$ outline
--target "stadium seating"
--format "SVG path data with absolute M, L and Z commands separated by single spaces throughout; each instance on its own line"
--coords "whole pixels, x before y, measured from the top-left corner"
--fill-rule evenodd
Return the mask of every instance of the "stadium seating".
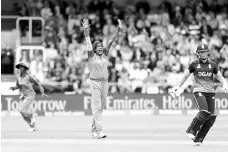
M 64 92 L 82 93 L 89 89 L 89 76 L 87 62 L 86 45 L 84 39 L 83 30 L 81 26 L 81 19 L 85 17 L 89 18 L 91 26 L 90 33 L 92 41 L 100 40 L 105 44 L 109 36 L 115 31 L 117 23 L 116 19 L 119 18 L 123 21 L 124 27 L 124 31 L 120 34 L 118 39 L 112 46 L 110 53 L 110 61 L 109 68 L 110 74 L 109 78 L 110 84 L 109 92 L 122 92 L 161 93 L 168 92 L 169 88 L 173 86 L 178 82 L 179 78 L 192 60 L 196 58 L 195 53 L 196 47 L 199 42 L 207 43 L 211 50 L 211 59 L 218 63 L 220 69 L 224 77 L 228 78 L 228 19 L 227 4 L 221 4 L 217 3 L 210 4 L 205 1 L 194 1 L 190 4 L 180 5 L 172 3 L 168 1 L 162 2 L 159 7 L 151 9 L 148 4 L 143 3 L 139 1 L 134 5 L 129 5 L 123 9 L 114 2 L 110 1 L 106 3 L 98 0 L 98 3 L 91 2 L 87 5 L 80 8 L 76 1 L 39 1 L 17 5 L 18 15 L 24 16 L 40 16 L 44 18 L 45 22 L 44 40 L 43 45 L 46 49 L 47 56 L 45 61 L 33 59 L 29 61 L 31 66 L 39 65 L 40 72 L 37 76 L 36 71 L 31 71 L 42 83 L 51 92 L 54 90 Z M 191 80 L 185 87 L 185 92 L 191 92 Z M 6 51 L 2 51 L 1 57 L 4 62 L 8 56 Z M 2 61 L 2 67 L 6 66 Z M 219 83 L 217 89 L 219 92 Z

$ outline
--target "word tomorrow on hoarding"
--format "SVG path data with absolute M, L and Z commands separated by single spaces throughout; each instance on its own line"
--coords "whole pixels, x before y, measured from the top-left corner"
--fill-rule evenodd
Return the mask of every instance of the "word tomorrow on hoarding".
M 33 110 L 44 111 L 64 111 L 66 106 L 67 102 L 66 100 L 38 100 L 34 102 L 33 102 L 31 106 L 32 111 Z M 18 100 L 13 100 L 13 98 L 11 97 L 6 97 L 5 99 L 7 103 L 7 108 L 6 110 L 12 111 L 17 110 L 19 109 L 20 103 Z

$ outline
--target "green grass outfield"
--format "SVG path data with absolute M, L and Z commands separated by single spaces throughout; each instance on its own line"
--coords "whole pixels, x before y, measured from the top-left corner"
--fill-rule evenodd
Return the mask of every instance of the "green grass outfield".
M 7 116 L 1 117 L 1 151 L 4 152 L 179 152 L 223 152 L 227 152 L 228 148 L 228 115 L 220 115 L 217 119 L 216 123 L 213 127 L 205 140 L 204 144 L 200 146 L 194 146 L 193 142 L 186 136 L 185 131 L 192 119 L 194 115 L 176 115 L 170 116 L 166 115 L 146 116 L 131 116 L 127 115 L 125 116 L 104 116 L 103 121 L 103 130 L 109 137 L 104 140 L 100 140 L 92 139 L 90 133 L 90 128 L 92 120 L 91 116 L 43 117 L 37 117 L 37 121 L 39 129 L 39 132 L 26 132 L 27 126 L 20 116 Z

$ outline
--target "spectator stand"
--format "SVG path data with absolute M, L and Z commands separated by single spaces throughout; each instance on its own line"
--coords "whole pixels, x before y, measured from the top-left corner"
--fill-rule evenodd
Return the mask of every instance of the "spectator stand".
M 43 81 L 52 86 L 57 86 L 57 91 L 72 93 L 82 93 L 89 90 L 88 84 L 89 78 L 86 51 L 86 44 L 84 40 L 83 31 L 80 24 L 81 19 L 85 17 L 89 19 L 90 23 L 90 32 L 92 43 L 96 40 L 101 40 L 105 44 L 110 34 L 115 30 L 116 20 L 118 17 L 122 20 L 124 29 L 112 46 L 110 52 L 109 65 L 108 69 L 110 74 L 109 78 L 110 86 L 110 92 L 120 92 L 163 93 L 168 92 L 169 88 L 174 86 L 177 81 L 192 60 L 196 59 L 195 52 L 198 43 L 207 43 L 211 50 L 211 59 L 218 63 L 220 69 L 224 77 L 228 79 L 228 71 L 227 67 L 228 63 L 228 40 L 227 42 L 228 28 L 227 1 L 214 1 L 212 2 L 200 0 L 184 1 L 170 0 L 162 2 L 158 1 L 153 3 L 160 4 L 158 7 L 151 9 L 152 2 L 137 0 L 126 6 L 127 1 L 106 1 L 87 1 L 86 6 L 77 1 L 60 0 L 62 1 L 45 1 L 39 0 L 34 2 L 36 5 L 27 4 L 20 13 L 22 15 L 42 17 L 44 21 L 44 26 L 36 28 L 36 31 L 42 31 L 44 28 L 42 45 L 45 47 L 47 56 L 50 60 L 44 64 L 48 72 Z M 20 31 L 23 37 L 29 36 L 29 22 L 22 22 Z M 192 85 L 191 80 L 186 85 L 185 92 L 190 92 Z M 120 3 L 124 3 L 124 7 L 121 6 Z M 141 74 L 135 76 L 136 72 Z M 23 38 L 26 42 L 29 39 Z M 35 32 L 37 36 L 40 32 Z

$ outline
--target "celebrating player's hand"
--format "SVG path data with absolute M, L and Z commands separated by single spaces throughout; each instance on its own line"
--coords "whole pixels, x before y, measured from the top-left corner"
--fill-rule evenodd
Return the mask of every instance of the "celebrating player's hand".
M 124 28 L 123 27 L 120 19 L 117 19 L 118 23 L 119 30 L 120 29 Z
M 171 89 L 170 94 L 173 98 L 178 98 L 176 97 L 180 96 L 181 92 L 180 93 L 180 88 L 179 87 L 175 87 Z
M 90 26 L 89 22 L 90 21 L 86 18 L 85 17 L 81 23 L 82 23 L 84 29 L 86 29 Z

